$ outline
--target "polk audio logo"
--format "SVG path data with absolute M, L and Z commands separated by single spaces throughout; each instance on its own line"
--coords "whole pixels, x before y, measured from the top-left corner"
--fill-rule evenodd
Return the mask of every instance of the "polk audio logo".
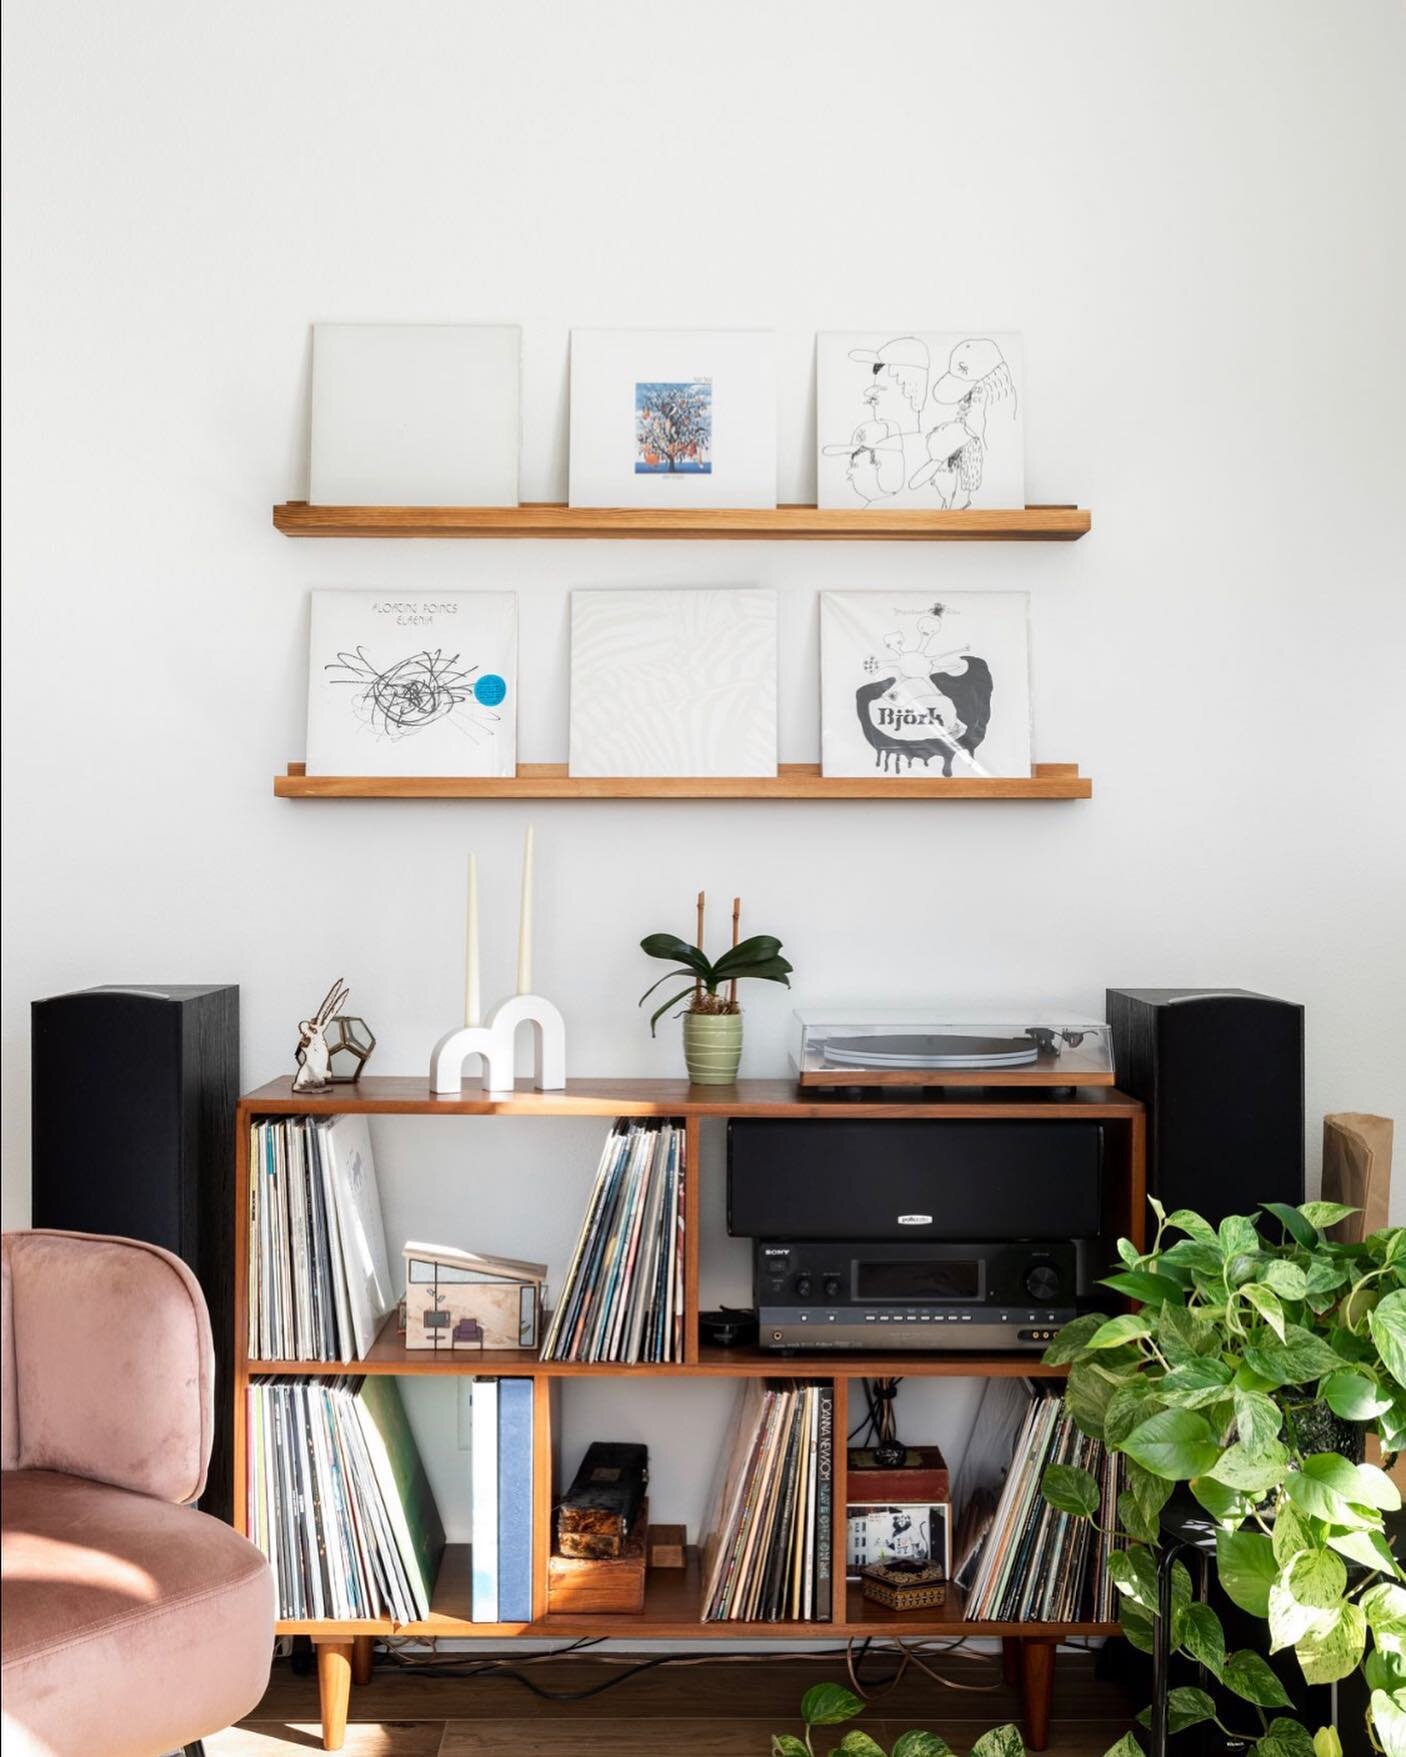
M 897 1224 L 906 1226 L 932 1225 L 934 1216 L 927 1214 L 902 1214 L 897 1217 Z

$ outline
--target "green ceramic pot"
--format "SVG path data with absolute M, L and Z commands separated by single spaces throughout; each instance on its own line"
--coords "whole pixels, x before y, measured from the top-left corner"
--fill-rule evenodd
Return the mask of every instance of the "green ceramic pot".
M 684 1054 L 688 1073 L 693 1084 L 728 1085 L 735 1083 L 741 1054 L 743 1018 L 741 1013 L 713 1014 L 688 1012 L 683 1017 Z

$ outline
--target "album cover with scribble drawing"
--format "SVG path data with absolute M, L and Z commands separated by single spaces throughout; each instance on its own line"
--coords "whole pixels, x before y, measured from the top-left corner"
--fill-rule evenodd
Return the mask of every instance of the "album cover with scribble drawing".
M 517 611 L 516 594 L 504 592 L 440 592 L 401 596 L 391 592 L 319 590 L 311 594 L 307 747 L 307 774 L 330 776 L 514 776 L 515 770 Z

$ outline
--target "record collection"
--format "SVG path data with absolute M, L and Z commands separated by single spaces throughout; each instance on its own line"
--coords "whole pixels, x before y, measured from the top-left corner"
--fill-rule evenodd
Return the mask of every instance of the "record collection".
M 444 1529 L 393 1377 L 327 1378 L 312 1376 L 294 1379 L 255 1379 L 248 1388 L 247 1532 L 268 1559 L 274 1576 L 276 1615 L 291 1619 L 358 1619 L 388 1617 L 400 1623 L 425 1618 L 444 1545 Z
M 683 1310 L 685 1131 L 681 1122 L 619 1120 L 608 1138 L 565 1283 L 550 1324 L 541 1357 L 548 1361 L 603 1362 L 678 1362 L 684 1359 Z
M 1032 1400 L 989 1528 L 981 1545 L 965 1612 L 973 1619 L 1011 1621 L 1114 1620 L 1116 1592 L 1107 1567 L 1114 1541 L 1095 1529 L 1095 1523 L 1060 1513 L 1043 1500 L 1040 1484 L 1050 1464 L 1076 1465 L 1092 1473 L 1100 1485 L 1100 1505 L 1095 1522 L 1105 1533 L 1115 1530 L 1120 1462 L 1101 1443 L 1082 1434 L 1058 1397 L 1042 1396 Z
M 802 1385 L 753 1379 L 741 1388 L 715 1484 L 703 1540 L 703 1621 L 764 1621 L 829 1619 L 832 1599 L 832 1553 L 833 1388 L 827 1383 Z
M 256 1122 L 251 1126 L 248 1249 L 248 1353 L 252 1359 L 343 1362 L 364 1359 L 384 1318 L 394 1305 L 376 1175 L 367 1120 L 362 1114 L 331 1117 L 292 1116 Z

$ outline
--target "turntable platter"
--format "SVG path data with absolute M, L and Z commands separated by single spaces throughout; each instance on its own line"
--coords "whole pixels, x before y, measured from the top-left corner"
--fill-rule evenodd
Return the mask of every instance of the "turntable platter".
M 1039 1046 L 1028 1039 L 940 1034 L 897 1033 L 827 1038 L 823 1050 L 825 1062 L 839 1067 L 927 1070 L 991 1070 L 1033 1065 L 1039 1058 Z

